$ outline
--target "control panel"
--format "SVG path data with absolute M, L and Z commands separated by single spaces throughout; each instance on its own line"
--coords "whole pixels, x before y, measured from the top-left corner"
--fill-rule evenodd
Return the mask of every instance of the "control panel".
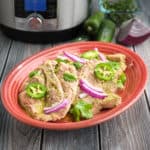
M 55 30 L 57 27 L 57 0 L 15 0 L 15 15 L 16 27 L 21 29 L 31 31 L 36 30 L 34 31 L 39 30 L 37 31 L 42 30 L 42 31 L 49 30 Z

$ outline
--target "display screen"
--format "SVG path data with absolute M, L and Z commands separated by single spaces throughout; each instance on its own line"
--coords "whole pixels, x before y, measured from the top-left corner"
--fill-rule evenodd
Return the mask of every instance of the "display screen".
M 24 7 L 25 11 L 41 11 L 42 12 L 47 10 L 47 2 L 46 1 L 48 0 L 24 0 Z

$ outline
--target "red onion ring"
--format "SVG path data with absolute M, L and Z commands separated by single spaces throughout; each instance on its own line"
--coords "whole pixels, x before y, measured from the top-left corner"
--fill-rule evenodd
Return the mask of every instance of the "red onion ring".
M 82 90 L 89 95 L 95 98 L 103 99 L 108 95 L 101 90 L 103 89 L 99 89 L 94 87 L 88 83 L 87 85 L 87 82 L 84 80 L 80 80 L 80 86 L 81 90 Z
M 44 109 L 44 113 L 47 114 L 54 112 L 56 112 L 60 110 L 61 109 L 65 108 L 69 102 L 67 99 L 64 99 L 64 100 L 56 105 L 49 107 L 45 107 Z
M 62 52 L 64 53 L 64 55 L 73 61 L 76 61 L 84 64 L 85 62 L 86 64 L 86 60 L 77 56 L 72 54 L 68 52 L 64 52 L 66 51 Z

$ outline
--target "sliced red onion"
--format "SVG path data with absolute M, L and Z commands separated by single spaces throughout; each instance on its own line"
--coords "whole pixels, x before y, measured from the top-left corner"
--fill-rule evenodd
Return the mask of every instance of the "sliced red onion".
M 79 99 L 80 97 L 81 99 L 86 97 L 87 95 L 87 93 L 80 93 L 79 95 Z
M 83 79 L 81 79 L 80 82 L 80 84 L 84 84 L 90 88 L 98 92 L 104 93 L 103 89 L 95 87 L 92 85 L 87 81 Z
M 63 101 L 50 107 L 45 107 L 44 109 L 44 113 L 47 114 L 54 112 L 55 112 L 66 107 L 69 102 L 67 99 L 64 99 Z
M 84 80 L 80 80 L 80 86 L 81 90 L 82 90 L 89 95 L 95 98 L 103 99 L 108 95 L 100 90 L 102 89 L 99 90 L 98 88 L 89 88 L 92 86 L 88 86 L 85 82 L 82 81 Z
M 124 23 L 121 27 L 117 37 L 117 41 L 123 44 L 128 45 L 133 45 L 133 44 L 135 45 L 140 43 L 147 39 L 150 35 L 150 28 L 146 26 L 138 19 L 134 18 L 134 19 L 128 21 Z
M 98 49 L 99 48 L 95 48 L 93 49 L 99 53 L 99 58 L 100 56 L 101 61 L 106 62 L 108 61 L 105 56 L 105 55 L 101 53 Z
M 72 54 L 68 52 L 65 52 L 64 50 L 64 55 L 73 61 L 76 61 L 82 63 L 86 63 L 86 60 L 77 56 Z

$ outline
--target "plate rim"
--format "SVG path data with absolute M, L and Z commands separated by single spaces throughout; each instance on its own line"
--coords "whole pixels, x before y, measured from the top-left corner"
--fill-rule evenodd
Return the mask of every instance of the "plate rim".
M 146 65 L 141 57 L 136 53 L 132 51 L 128 48 L 117 44 L 112 43 L 98 42 L 93 41 L 91 42 L 87 41 L 89 42 L 81 42 L 69 43 L 53 47 L 48 48 L 43 51 L 42 50 L 33 55 L 28 57 L 13 67 L 5 77 L 2 83 L 1 90 L 1 97 L 3 105 L 8 112 L 15 118 L 20 121 L 31 126 L 47 129 L 56 130 L 71 130 L 76 129 L 89 127 L 104 122 L 113 118 L 120 114 L 126 110 L 137 101 L 143 92 L 145 88 L 146 84 L 148 80 L 148 70 Z M 28 122 L 24 120 L 18 115 L 13 113 L 6 106 L 8 106 L 7 102 L 5 100 L 4 93 L 5 85 L 6 85 L 9 78 L 14 71 L 17 71 L 17 68 L 21 65 L 25 65 L 29 63 L 35 59 L 40 57 L 49 52 L 54 52 L 60 49 L 61 49 L 62 52 L 62 49 L 69 47 L 73 47 L 77 46 L 82 45 L 89 45 L 93 44 L 93 48 L 94 47 L 97 45 L 109 47 L 118 48 L 122 49 L 122 51 L 125 51 L 132 55 L 136 56 L 142 63 L 143 65 L 143 69 L 145 70 L 144 81 L 142 82 L 142 86 L 139 91 L 137 95 L 132 99 L 130 103 L 126 102 L 128 104 L 124 104 L 124 106 L 120 108 L 121 107 L 117 106 L 118 109 L 115 109 L 115 112 L 112 111 L 113 109 L 107 113 L 105 113 L 109 115 L 106 116 L 100 120 L 94 117 L 91 119 L 78 122 L 57 123 L 45 122 L 44 121 L 45 126 L 42 127 L 41 125 L 43 125 L 43 121 L 39 121 L 38 122 L 38 123 L 41 122 L 40 124 L 33 124 L 33 123 L 38 121 L 33 118 L 32 124 Z M 63 127 L 62 125 L 60 129 L 60 124 L 63 124 Z M 113 114 L 108 114 L 113 112 Z M 60 52 L 59 50 L 57 53 Z

